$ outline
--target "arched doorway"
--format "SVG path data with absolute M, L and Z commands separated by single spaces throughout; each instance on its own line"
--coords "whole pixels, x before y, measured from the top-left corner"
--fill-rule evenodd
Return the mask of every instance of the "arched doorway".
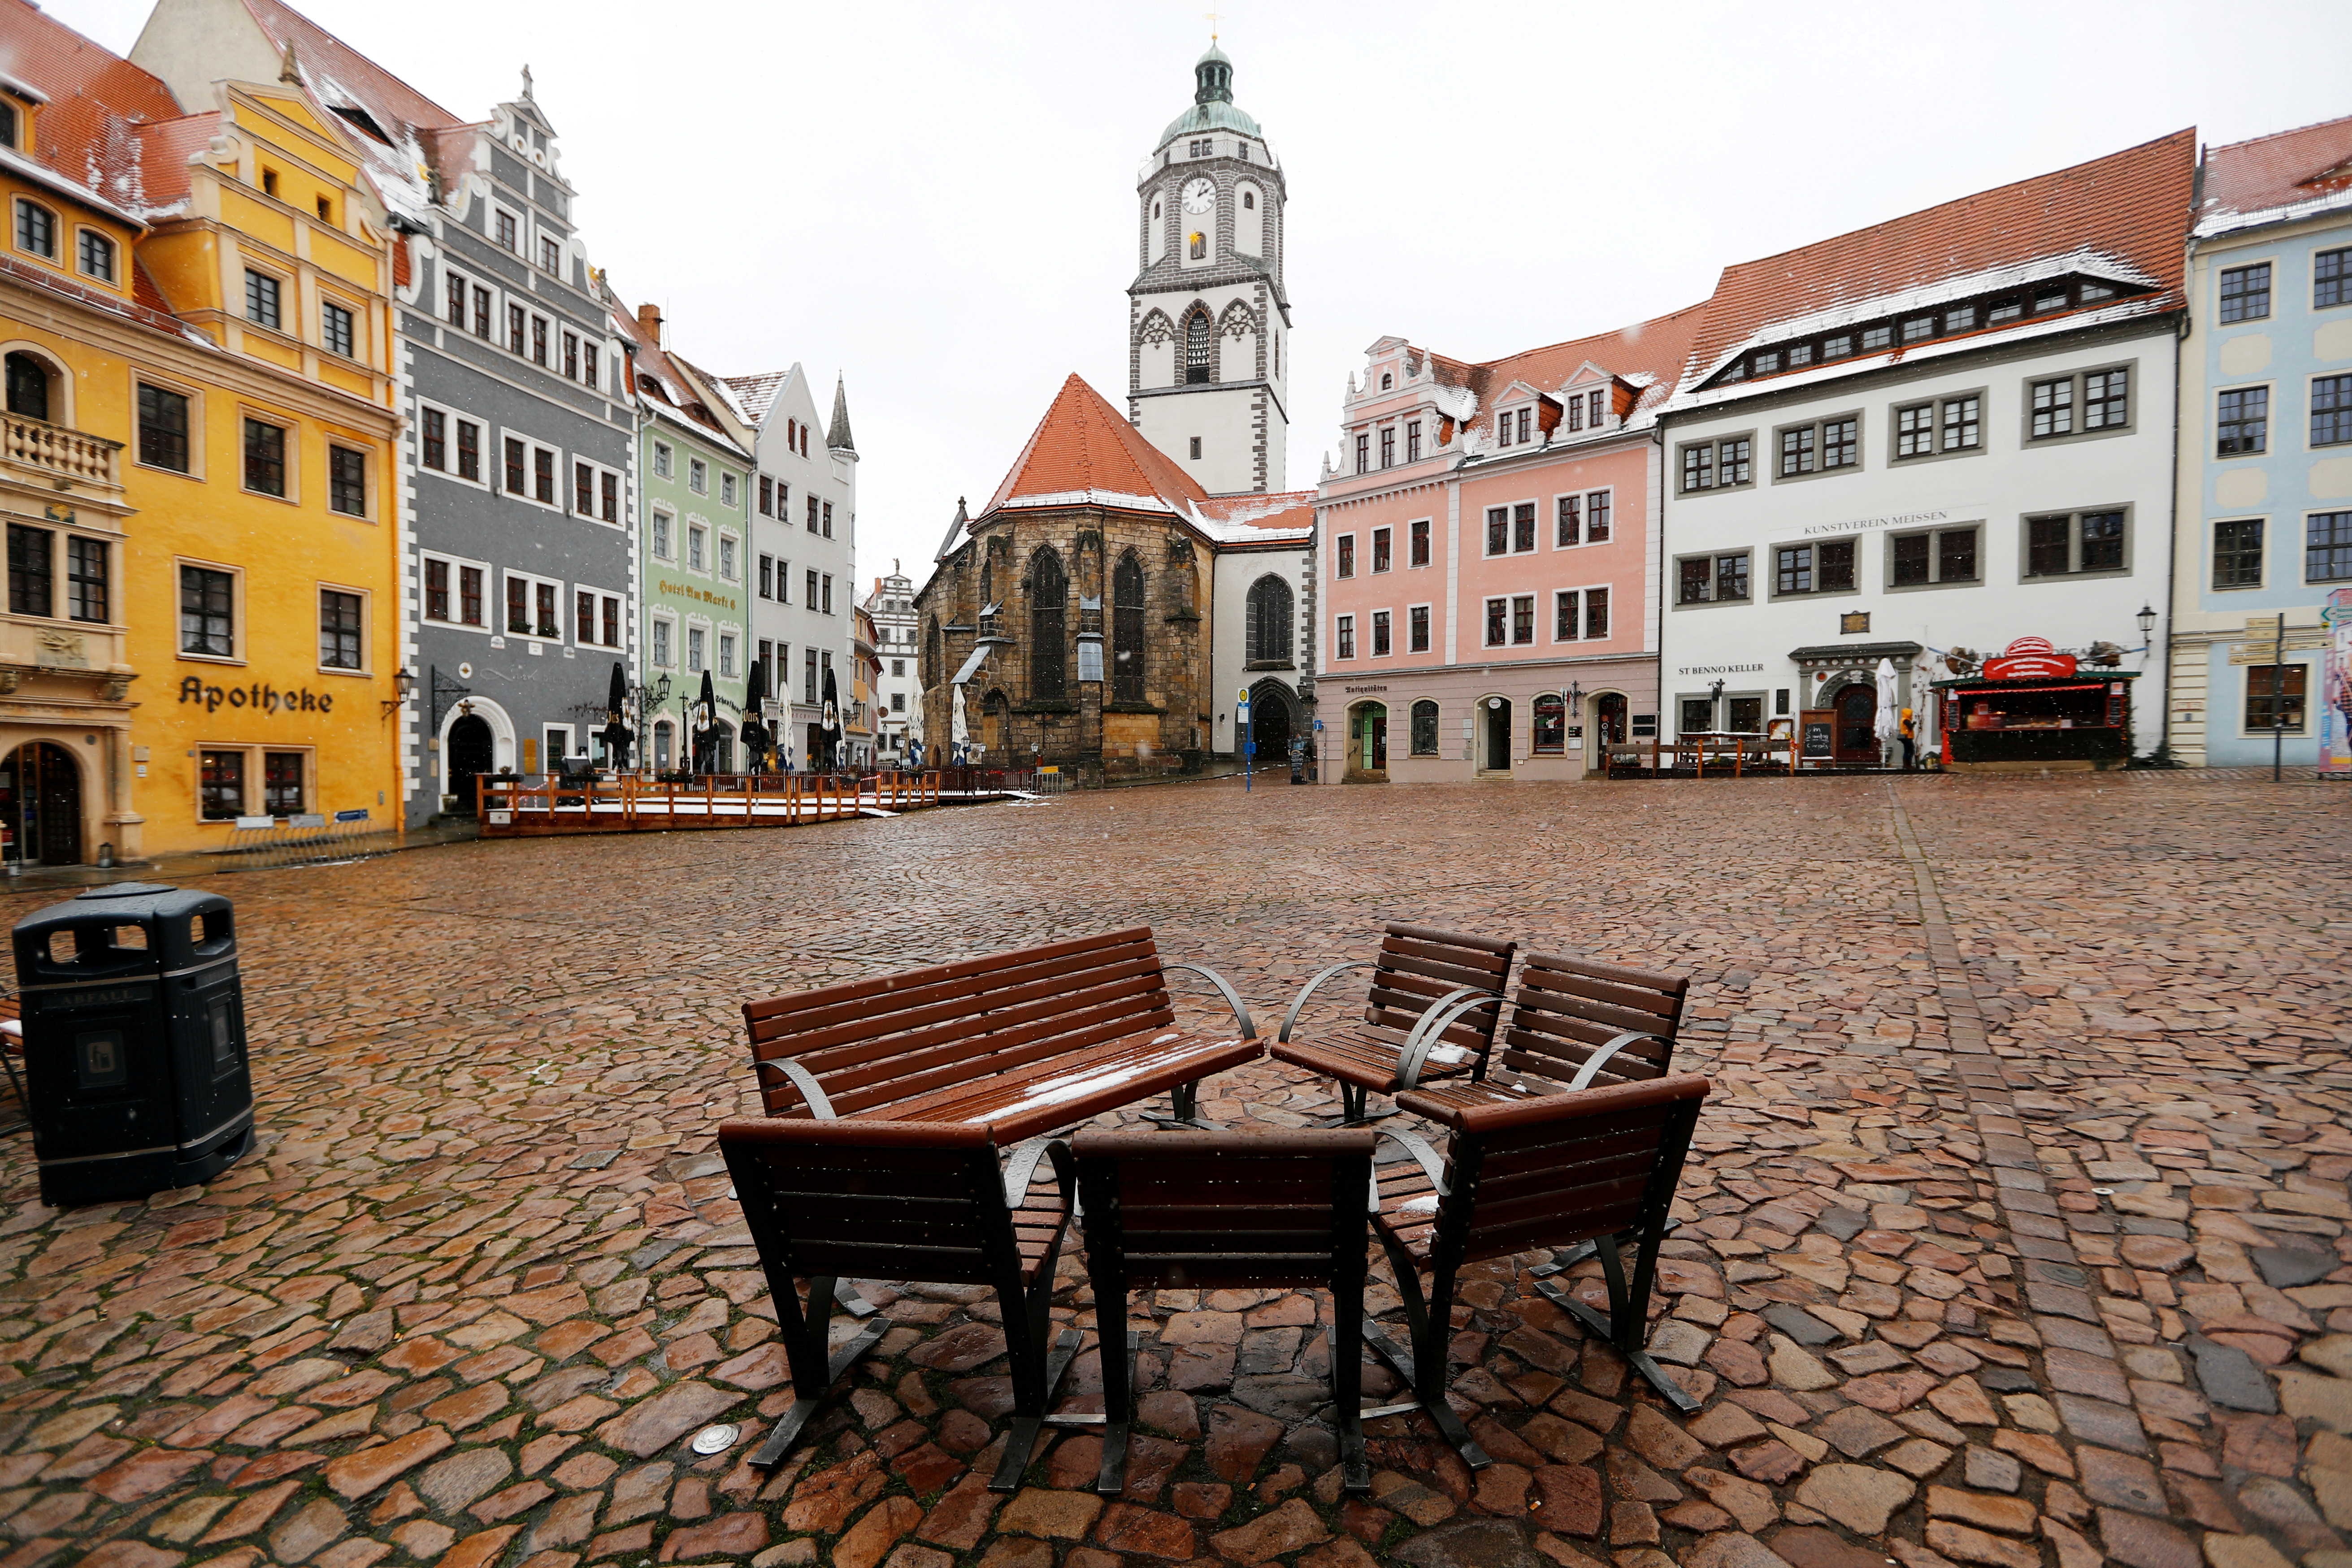
M 456 798 L 457 814 L 471 815 L 478 810 L 475 778 L 494 772 L 495 743 L 493 731 L 487 720 L 477 715 L 464 714 L 452 722 L 445 744 L 447 779 L 446 792 Z
M 0 764 L 0 818 L 12 832 L 5 857 L 35 866 L 81 863 L 81 797 L 79 771 L 69 751 L 51 742 L 35 741 L 21 746 Z
M 1484 769 L 1495 772 L 1508 772 L 1511 768 L 1512 705 L 1507 698 L 1491 696 L 1481 700 L 1479 709 L 1481 721 L 1485 727 Z
M 1384 705 L 1378 703 L 1363 703 L 1351 709 L 1349 716 L 1347 766 L 1350 772 L 1385 772 L 1387 761 L 1386 711 Z
M 1875 766 L 1881 761 L 1880 747 L 1874 731 L 1878 703 L 1874 685 L 1858 681 L 1841 689 L 1835 699 L 1835 761 L 1842 766 Z
M 1276 682 L 1264 682 L 1251 693 L 1251 731 L 1253 760 L 1259 768 L 1286 765 L 1290 744 L 1297 733 L 1287 689 Z
M 52 420 L 51 384 L 47 365 L 31 354 L 20 351 L 8 353 L 5 360 L 5 402 L 8 413 L 48 423 Z
M 715 722 L 713 742 L 713 772 L 721 775 L 732 775 L 735 771 L 735 733 L 732 726 L 723 719 Z
M 1607 748 L 1625 743 L 1627 728 L 1627 700 L 1622 693 L 1603 693 L 1593 698 L 1594 765 L 1603 767 L 1607 764 Z

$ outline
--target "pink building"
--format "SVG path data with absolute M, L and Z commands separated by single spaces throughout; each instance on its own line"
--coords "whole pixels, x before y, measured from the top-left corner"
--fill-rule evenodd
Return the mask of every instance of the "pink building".
M 1656 733 L 1661 455 L 1654 439 L 1654 409 L 1673 392 L 1702 311 L 1697 307 L 1621 330 L 1472 366 L 1387 337 L 1375 343 L 1345 405 L 1340 468 L 1326 472 L 1318 489 L 1318 711 L 1325 716 L 1323 780 L 1572 779 L 1606 764 L 1597 747 Z

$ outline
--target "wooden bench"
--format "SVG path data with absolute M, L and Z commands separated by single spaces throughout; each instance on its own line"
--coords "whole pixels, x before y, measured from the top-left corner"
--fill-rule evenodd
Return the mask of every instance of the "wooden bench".
M 1370 1092 L 1393 1093 L 1434 1080 L 1457 1076 L 1483 1077 L 1517 944 L 1390 922 L 1377 958 L 1334 965 L 1313 977 L 1294 999 L 1269 1054 L 1339 1082 L 1342 1110 L 1333 1124 L 1347 1126 L 1394 1113 L 1367 1112 Z M 1301 1009 L 1323 982 L 1357 967 L 1374 970 L 1359 1021 L 1315 1032 L 1306 1042 L 1291 1040 Z
M 1534 1269 L 1538 1291 L 1608 1342 L 1678 1411 L 1693 1413 L 1698 1403 L 1646 1354 L 1647 1311 L 1669 1213 L 1708 1081 L 1686 1074 L 1500 1103 L 1458 1107 L 1408 1090 L 1398 1103 L 1452 1128 L 1443 1155 L 1412 1134 L 1383 1133 L 1405 1147 L 1418 1166 L 1381 1179 L 1374 1229 L 1394 1269 L 1412 1333 L 1411 1348 L 1401 1348 L 1376 1327 L 1366 1338 L 1409 1382 L 1417 1403 L 1475 1469 L 1492 1463 L 1446 1401 L 1445 1380 L 1460 1271 L 1467 1264 L 1590 1240 L 1598 1247 L 1611 1304 L 1603 1316 L 1551 1282 L 1557 1262 Z M 1628 1244 L 1636 1255 L 1630 1282 L 1620 1249 Z
M 1028 1463 L 1055 1388 L 1083 1340 L 1077 1329 L 1064 1330 L 1048 1350 L 1050 1296 L 1071 1209 L 1070 1156 L 1056 1144 L 1045 1183 L 1034 1160 L 1001 1174 L 995 1144 L 985 1126 L 768 1117 L 728 1119 L 719 1124 L 718 1140 L 762 1265 L 792 1372 L 794 1403 L 750 1459 L 760 1468 L 780 1463 L 827 1396 L 894 1324 L 881 1320 L 828 1354 L 829 1324 L 840 1284 L 854 1277 L 986 1285 L 995 1291 L 1011 1364 L 1013 1423 L 992 1490 L 1013 1490 Z M 805 1305 L 796 1281 L 809 1280 Z
M 1137 928 L 954 962 L 743 1005 L 765 1108 L 771 1116 L 961 1124 L 988 1126 L 1001 1145 L 1035 1137 L 1166 1091 L 1173 1099 L 1172 1124 L 1199 1127 L 1196 1088 L 1201 1078 L 1255 1061 L 1263 1051 L 1244 1005 L 1223 977 L 1200 965 L 1162 963 L 1149 928 Z M 1204 975 L 1220 991 L 1239 1027 L 1237 1035 L 1206 1036 L 1178 1030 L 1165 976 L 1171 968 Z
M 1524 959 L 1496 1061 L 1486 1074 L 1423 1085 L 1419 1092 L 1432 1101 L 1456 1108 L 1507 1102 L 1609 1083 L 1658 1078 L 1671 1071 L 1673 1050 L 1689 985 L 1687 974 L 1651 971 L 1570 955 L 1531 954 Z
M 1376 1138 L 1370 1129 L 1169 1136 L 1087 1129 L 1071 1142 L 1081 1197 L 1087 1262 L 1097 1317 L 1106 1426 L 1097 1487 L 1101 1495 L 1118 1497 L 1124 1490 L 1138 1336 L 1129 1331 L 1129 1291 L 1136 1285 L 1200 1288 L 1314 1285 L 1329 1290 L 1334 1306 L 1328 1344 L 1334 1418 L 1344 1490 L 1363 1496 L 1370 1486 L 1360 1422 L 1361 1322 L 1366 1268 L 1366 1199 Z

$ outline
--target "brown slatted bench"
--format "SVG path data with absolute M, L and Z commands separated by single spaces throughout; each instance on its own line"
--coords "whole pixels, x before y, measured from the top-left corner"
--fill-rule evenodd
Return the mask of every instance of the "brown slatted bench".
M 1154 1120 L 1198 1128 L 1197 1086 L 1201 1078 L 1255 1061 L 1263 1051 L 1244 1005 L 1224 978 L 1201 965 L 1162 963 L 1150 928 L 1141 927 L 962 960 L 744 1005 L 743 1011 L 768 1115 L 986 1125 L 1000 1145 L 1026 1141 L 1164 1092 L 1172 1095 L 1173 1115 Z M 1165 977 L 1170 969 L 1197 972 L 1214 984 L 1234 1014 L 1239 1034 L 1211 1037 L 1178 1029 Z
M 1651 971 L 1574 956 L 1529 953 L 1523 961 L 1507 1025 L 1500 1033 L 1497 1070 L 1476 1077 L 1422 1085 L 1418 1093 L 1452 1108 L 1513 1102 L 1538 1095 L 1661 1077 L 1672 1071 L 1672 1054 L 1690 979 L 1685 974 Z

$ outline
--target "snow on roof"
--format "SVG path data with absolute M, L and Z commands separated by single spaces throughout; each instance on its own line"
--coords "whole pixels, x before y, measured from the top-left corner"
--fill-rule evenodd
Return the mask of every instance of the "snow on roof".
M 733 397 L 737 399 L 748 421 L 755 425 L 763 423 L 791 375 L 789 371 L 751 375 L 716 378 L 725 384 Z
M 1255 493 L 1211 498 L 1192 504 L 1190 520 L 1218 545 L 1273 544 L 1312 537 L 1316 491 Z
M 2352 208 L 2352 116 L 2207 150 L 2202 166 L 2201 198 L 2193 232 L 2200 238 Z
M 10 171 L 84 203 L 107 215 L 138 227 L 177 206 L 188 190 L 184 156 L 176 168 L 168 155 L 156 162 L 152 144 L 161 128 L 196 122 L 195 145 L 210 140 L 216 115 L 188 116 L 163 80 L 63 25 L 30 4 L 7 6 L 5 36 L 1 37 L 10 86 L 45 107 L 40 116 L 35 153 L 4 148 Z

